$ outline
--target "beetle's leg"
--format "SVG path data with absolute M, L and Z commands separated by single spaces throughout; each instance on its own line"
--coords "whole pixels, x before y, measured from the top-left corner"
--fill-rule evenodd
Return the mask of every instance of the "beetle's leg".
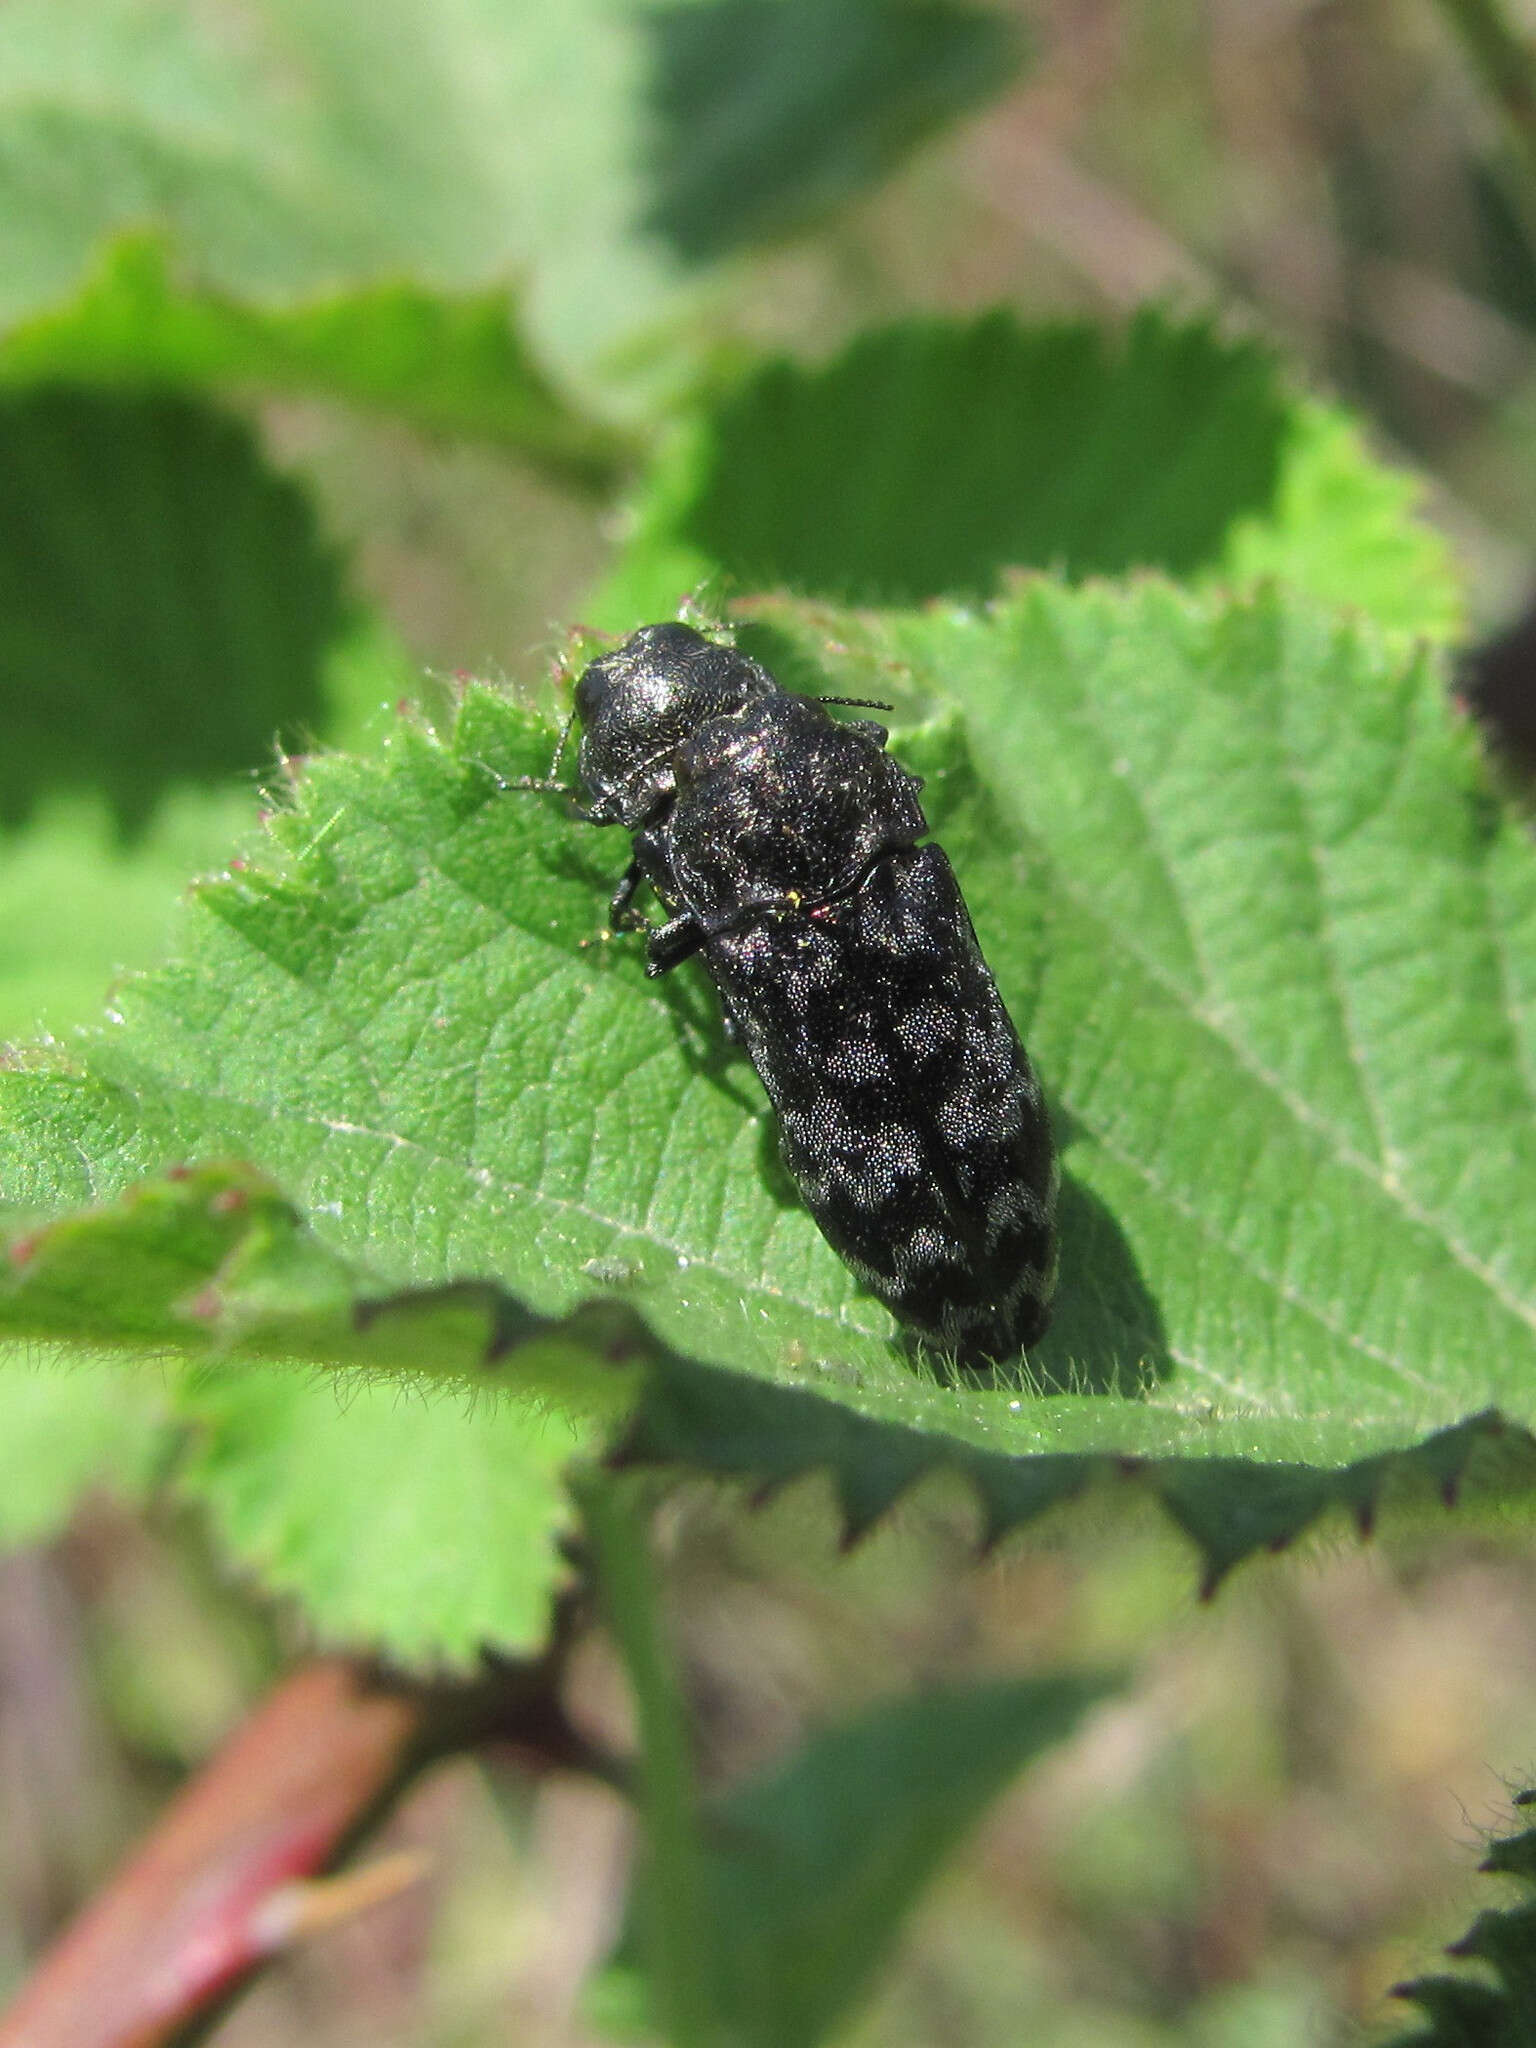
M 641 913 L 633 908 L 633 899 L 646 878 L 638 861 L 633 861 L 615 888 L 609 907 L 609 926 L 615 931 L 640 929 L 646 927 L 646 921 Z
M 703 929 L 691 914 L 682 914 L 659 926 L 650 927 L 647 939 L 646 974 L 652 978 L 660 976 L 693 955 L 701 946 L 704 936 Z

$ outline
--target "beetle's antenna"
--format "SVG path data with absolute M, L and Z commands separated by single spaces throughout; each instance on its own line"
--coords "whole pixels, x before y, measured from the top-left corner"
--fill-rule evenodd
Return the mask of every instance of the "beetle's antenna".
M 555 776 L 577 716 L 574 704 L 561 730 L 554 755 L 550 764 L 549 777 L 545 784 L 546 787 L 557 786 L 552 780 Z
M 890 711 L 895 709 L 893 704 L 880 700 L 869 700 L 838 696 L 819 696 L 815 701 L 825 704 Z
M 517 777 L 506 775 L 482 757 L 471 756 L 472 764 L 484 772 L 500 794 L 510 791 L 529 791 L 555 793 L 575 796 L 580 793 L 553 779 L 525 776 Z
M 574 798 L 580 793 L 568 785 L 552 778 L 522 777 L 511 778 L 497 776 L 498 787 L 504 791 L 547 793 L 556 793 Z
M 527 776 L 509 777 L 483 763 L 501 791 L 509 791 L 559 794 L 572 798 L 580 797 L 581 792 L 558 779 L 557 771 L 576 717 L 574 708 L 562 727 L 548 775 L 541 777 Z

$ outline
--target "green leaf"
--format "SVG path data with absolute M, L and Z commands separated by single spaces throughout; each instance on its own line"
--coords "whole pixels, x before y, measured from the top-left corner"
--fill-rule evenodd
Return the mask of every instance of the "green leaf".
M 341 614 L 333 564 L 319 545 L 304 500 L 261 468 L 245 430 L 183 405 L 104 402 L 53 392 L 0 406 L 0 444 L 34 481 L 28 503 L 14 503 L 9 571 L 0 570 L 0 686 L 9 739 L 0 787 L 19 811 L 51 775 L 69 784 L 99 774 L 120 799 L 118 821 L 98 794 L 46 795 L 27 828 L 0 839 L 0 1040 L 60 1030 L 101 1016 L 104 996 L 122 972 L 162 956 L 187 875 L 220 859 L 254 812 L 254 791 L 170 789 L 126 845 L 119 825 L 141 821 L 172 767 L 243 771 L 270 754 L 274 728 L 248 722 L 281 704 L 294 727 L 305 727 L 322 692 L 333 732 L 361 732 L 367 723 L 349 700 L 399 689 L 379 630 L 366 622 L 327 642 L 322 637 Z M 40 1532 L 66 1513 L 73 1492 L 95 1476 L 132 1492 L 155 1442 L 160 1398 L 144 1403 L 96 1369 L 6 1385 L 0 1491 L 14 1504 L 18 1530 Z M 225 694 L 231 684 L 251 689 L 255 705 L 244 709 Z M 51 698 L 44 685 L 68 665 L 65 693 Z M 208 551 L 226 555 L 211 572 Z
M 302 146 L 302 106 L 282 104 L 247 51 L 193 23 L 186 10 L 118 0 L 22 0 L 0 22 L 0 316 L 12 320 L 67 292 L 104 233 L 152 220 L 175 227 L 179 242 L 217 277 L 269 290 L 295 271 L 312 276 L 348 254 L 352 238 L 332 206 L 307 204 L 307 195 L 278 171 Z
M 106 234 L 151 223 L 167 231 L 200 273 L 222 288 L 266 296 L 394 269 L 441 279 L 484 262 L 491 203 L 481 136 L 465 128 L 466 82 L 453 74 L 476 10 L 451 3 L 427 17 L 401 0 L 383 0 L 355 23 L 337 3 L 259 0 L 236 31 L 213 16 L 148 0 L 17 0 L 0 27 L 0 317 L 15 318 L 61 296 Z
M 1228 532 L 1220 563 L 1204 580 L 1244 585 L 1272 576 L 1332 606 L 1365 613 L 1380 626 L 1449 642 L 1466 632 L 1465 578 L 1446 541 L 1422 516 L 1427 486 L 1415 473 L 1373 458 L 1364 445 L 1364 429 L 1347 415 L 1314 399 L 1291 401 L 1273 498 L 1264 510 L 1239 517 Z
M 178 1166 L 130 1188 L 116 1200 L 13 1234 L 0 1284 L 0 1332 L 116 1352 L 159 1351 L 220 1360 L 268 1356 L 323 1366 L 350 1364 L 448 1381 L 466 1391 L 483 1383 L 513 1351 L 519 1354 L 515 1385 L 587 1418 L 609 1421 L 630 1411 L 638 1362 L 660 1352 L 631 1310 L 616 1302 L 593 1301 L 557 1323 L 537 1315 L 490 1282 L 451 1281 L 430 1290 L 388 1291 L 323 1245 L 272 1182 L 242 1162 Z
M 250 307 L 354 293 L 409 278 L 425 291 L 475 293 L 526 280 L 526 315 L 535 353 L 610 395 L 627 380 L 614 369 L 616 351 L 678 309 L 677 265 L 634 231 L 644 205 L 639 167 L 643 54 L 639 23 L 608 0 L 574 0 L 555 10 L 535 0 L 449 0 L 425 10 L 414 0 L 381 0 L 362 10 L 343 0 L 254 0 L 235 23 L 213 11 L 168 7 L 163 0 L 17 0 L 0 12 L 0 324 L 50 310 L 71 295 L 104 240 L 147 229 L 167 241 L 183 283 Z
M 814 2048 L 851 2011 L 893 1945 L 904 1916 L 941 1863 L 1013 1777 L 1042 1750 L 1065 1738 L 1111 1687 L 1103 1680 L 1062 1678 L 933 1687 L 882 1704 L 852 1723 L 816 1735 L 785 1761 L 706 1808 L 702 1817 L 709 1930 L 726 2039 L 760 2048 Z
M 477 418 L 541 455 L 605 469 L 625 451 L 531 374 L 530 360 L 553 365 L 595 413 L 648 423 L 662 395 L 691 387 L 721 325 L 710 290 L 642 220 L 653 204 L 693 236 L 728 230 L 718 211 L 705 220 L 689 194 L 747 196 L 746 181 L 713 182 L 750 108 L 751 228 L 774 227 L 885 169 L 930 130 L 1006 78 L 1012 38 L 997 18 L 935 0 L 881 7 L 650 10 L 599 0 L 444 0 L 428 9 L 415 0 L 252 0 L 237 19 L 153 0 L 14 0 L 0 12 L 0 328 L 56 311 L 112 238 L 151 233 L 171 252 L 177 289 L 167 314 L 100 284 L 47 340 L 83 356 L 146 349 L 185 362 L 256 355 L 289 378 L 323 371 L 372 404 L 385 377 L 415 417 L 449 426 Z M 707 133 L 696 118 L 658 130 L 647 100 L 720 80 L 696 39 L 723 26 L 733 45 L 743 26 L 758 60 Z M 517 283 L 520 339 L 507 339 L 503 296 Z M 646 167 L 659 147 L 667 165 L 661 194 Z M 492 372 L 510 380 L 500 397 L 487 387 Z
M 635 1918 L 647 1954 L 652 1995 L 665 2039 L 682 2047 L 813 2048 L 859 2000 L 895 1940 L 903 1918 L 936 1868 L 1006 1783 L 1040 1750 L 1067 1735 L 1111 1685 L 1093 1677 L 938 1686 L 882 1703 L 850 1723 L 817 1734 L 755 1778 L 701 1803 L 694 1781 L 687 1713 L 656 1596 L 644 1496 L 632 1485 L 592 1471 L 577 1481 L 589 1554 L 608 1624 L 628 1672 L 640 1731 L 637 1789 L 647 1852 L 637 1887 Z
M 544 1319 L 494 1283 L 468 1280 L 393 1292 L 325 1247 L 272 1184 L 248 1166 L 175 1168 L 116 1200 L 12 1236 L 0 1282 L 0 1334 L 130 1360 L 146 1352 L 195 1365 L 178 1404 L 202 1448 L 180 1464 L 180 1484 L 206 1497 L 215 1524 L 273 1588 L 302 1593 L 319 1625 L 343 1634 L 386 1640 L 401 1654 L 465 1656 L 479 1640 L 518 1641 L 549 1587 L 551 1538 L 562 1522 L 553 1475 L 569 1457 L 608 1444 L 613 1467 L 672 1464 L 751 1481 L 759 1496 L 814 1470 L 831 1475 L 846 1542 L 855 1541 L 919 1480 L 947 1472 L 970 1488 L 988 1545 L 1097 1483 L 1137 1481 L 1197 1546 L 1207 1594 L 1253 1550 L 1284 1546 L 1330 1510 L 1343 1510 L 1367 1533 L 1384 1505 L 1427 1495 L 1453 1505 L 1470 1477 L 1485 1498 L 1527 1489 L 1536 1468 L 1536 1443 L 1489 1413 L 1438 1432 L 1408 1451 L 1387 1451 L 1332 1470 L 1215 1455 L 1231 1434 L 1209 1418 L 1204 1456 L 1010 1455 L 964 1439 L 965 1422 L 937 1398 L 900 1423 L 855 1413 L 819 1394 L 703 1364 L 666 1349 L 622 1300 L 590 1299 L 562 1318 Z M 23 1397 L 17 1441 L 24 1452 L 39 1409 L 54 1430 L 40 1480 L 60 1509 L 69 1473 L 131 1475 L 156 1442 L 140 1403 L 77 1404 L 47 1391 Z M 412 1544 L 414 1528 L 457 1529 L 484 1455 L 486 1488 L 512 1490 L 495 1517 L 545 1518 L 545 1546 L 480 1549 L 451 1567 L 460 1597 L 444 1607 L 437 1574 L 453 1543 Z M 422 1384 L 430 1382 L 512 1404 L 496 1438 L 475 1449 L 468 1414 L 423 1404 Z M 1167 1417 L 1130 1409 L 1121 1440 L 1154 1442 Z M 362 1419 L 352 1435 L 341 1415 L 357 1400 Z M 395 1467 L 423 1444 L 408 1483 Z M 387 1619 L 368 1588 L 389 1587 Z M 352 1382 L 315 1377 L 350 1366 Z
M 317 1243 L 276 1190 L 246 1167 L 212 1165 L 141 1184 L 117 1201 L 16 1238 L 0 1280 L 0 1332 L 118 1356 L 118 1371 L 104 1379 L 100 1362 L 49 1375 L 10 1370 L 0 1380 L 2 1458 L 22 1461 L 0 1521 L 0 1540 L 30 1533 L 63 1513 L 73 1490 L 98 1477 L 131 1489 L 156 1454 L 181 1488 L 203 1502 L 219 1535 L 271 1592 L 300 1594 L 312 1625 L 329 1635 L 380 1643 L 414 1661 L 468 1661 L 482 1645 L 529 1652 L 541 1642 L 560 1566 L 554 1543 L 567 1521 L 563 1468 L 633 1405 L 640 1362 L 660 1354 L 629 1309 L 597 1301 L 559 1324 L 540 1319 L 491 1286 L 450 1287 L 402 1298 L 378 1290 Z M 194 1362 L 172 1404 L 187 1446 L 172 1466 L 164 1397 L 152 1404 L 120 1360 L 149 1351 Z M 378 1376 L 344 1383 L 304 1366 L 364 1365 Z M 446 1381 L 458 1398 L 428 1401 L 421 1380 Z M 497 1398 L 497 1378 L 517 1389 L 516 1401 Z
M 142 1494 L 167 1456 L 172 1440 L 163 1384 L 152 1372 L 126 1372 L 121 1361 L 75 1360 L 66 1368 L 45 1368 L 26 1346 L 0 1343 L 0 1549 L 46 1539 L 66 1520 L 83 1491 L 101 1487 L 126 1500 Z
M 1283 1550 L 1330 1515 L 1347 1517 L 1361 1537 L 1369 1536 L 1386 1513 L 1424 1519 L 1426 1509 L 1527 1500 L 1536 1479 L 1536 1438 L 1489 1410 L 1430 1434 L 1418 1443 L 1330 1466 L 1273 1456 L 1286 1434 L 1270 1419 L 1212 1411 L 1191 1421 L 1162 1406 L 1084 1404 L 1063 1413 L 1010 1398 L 1006 1422 L 977 1418 L 956 1405 L 905 1403 L 911 1420 L 897 1422 L 851 1411 L 847 1392 L 811 1392 L 668 1357 L 646 1373 L 636 1414 L 611 1459 L 618 1466 L 673 1465 L 749 1482 L 756 1500 L 814 1472 L 830 1477 L 845 1546 L 858 1542 L 902 1497 L 923 1481 L 947 1474 L 961 1479 L 976 1504 L 980 1542 L 985 1549 L 1089 1490 L 1140 1493 L 1158 1505 L 1191 1542 L 1200 1562 L 1202 1598 L 1211 1598 L 1231 1569 L 1259 1552 Z M 1055 1429 L 1047 1441 L 1100 1440 L 1122 1446 L 1109 1452 L 1002 1449 L 1026 1411 Z M 1251 1452 L 1263 1443 L 1270 1461 Z
M 854 681 L 950 693 L 965 708 L 979 759 L 1023 859 L 1052 904 L 1040 975 L 1021 988 L 1008 964 L 1009 938 L 980 896 L 977 923 L 1064 1116 L 1065 1165 L 1077 1189 L 1112 1217 L 1157 1306 L 1165 1342 L 1148 1360 L 1164 1388 L 1232 1408 L 1359 1427 L 1390 1410 L 1440 1424 L 1493 1399 L 1528 1419 L 1536 1380 L 1536 1249 L 1522 1225 L 1536 1192 L 1532 1049 L 1536 1017 L 1536 873 L 1523 820 L 1500 814 L 1469 727 L 1449 709 L 1437 665 L 1271 596 L 1216 611 L 1150 584 L 1125 597 L 1035 585 L 989 619 L 956 611 L 866 623 L 765 607 L 840 691 Z M 1094 1341 L 1071 1324 L 1106 1280 L 1106 1246 L 1063 1263 L 1063 1312 L 1039 1359 L 1058 1379 L 1095 1370 Z
M 1411 515 L 1421 487 L 1369 460 L 1344 416 L 1290 393 L 1271 355 L 1256 342 L 1223 340 L 1206 324 L 1176 325 L 1154 312 L 1139 314 L 1117 346 L 1089 325 L 1023 328 L 1005 311 L 968 323 L 912 321 L 860 337 L 828 365 L 811 369 L 782 359 L 760 368 L 680 431 L 638 502 L 636 533 L 596 610 L 606 624 L 668 614 L 689 591 L 715 588 L 786 589 L 861 604 L 912 605 L 938 595 L 990 599 L 1009 570 L 1035 565 L 1078 578 L 1150 566 L 1216 586 L 1271 575 L 1329 602 L 1346 602 L 1395 627 L 1443 635 L 1461 623 L 1461 588 L 1444 545 Z
M 220 865 L 256 816 L 259 794 L 246 776 L 237 789 L 177 787 L 166 792 L 141 830 L 125 841 L 104 800 L 84 793 L 45 797 L 27 826 L 0 839 L 0 1044 L 97 1021 L 121 975 L 165 957 L 177 906 L 192 875 Z M 338 743 L 365 740 L 378 724 L 380 711 L 420 684 L 419 674 L 382 622 L 364 613 L 324 651 L 321 680 L 329 735 Z M 58 943 L 63 928 L 70 933 L 67 948 Z
M 646 221 L 690 261 L 708 260 L 752 241 L 775 238 L 832 209 L 894 168 L 904 155 L 945 124 L 1007 88 L 1019 61 L 1018 39 L 1002 15 L 940 0 L 849 0 L 832 9 L 816 0 L 708 0 L 646 9 L 640 17 L 651 43 L 650 101 L 656 132 L 650 157 L 654 190 Z
M 165 395 L 110 395 L 62 388 L 0 395 L 0 567 L 0 823 L 24 820 L 44 790 L 102 791 L 123 828 L 142 827 L 168 783 L 219 781 L 269 761 L 278 734 L 305 741 L 323 721 L 325 662 L 348 621 L 338 564 L 318 535 L 311 506 L 297 486 L 268 469 L 244 425 L 204 406 Z
M 212 1529 L 264 1590 L 298 1598 L 309 1626 L 330 1640 L 379 1646 L 411 1664 L 469 1666 L 483 1648 L 505 1655 L 535 1655 L 548 1636 L 551 1600 L 566 1573 L 556 1543 L 571 1521 L 562 1475 L 592 1433 L 571 1411 L 482 1391 L 437 1399 L 398 1381 L 308 1376 L 284 1366 L 213 1373 L 189 1385 L 180 1407 L 191 1445 L 175 1476 L 178 1489 L 204 1504 Z M 422 1351 L 431 1359 L 433 1326 L 427 1324 Z
M 1525 1895 L 1517 1905 L 1483 1912 L 1449 1953 L 1460 1960 L 1474 1960 L 1484 1967 L 1484 1976 L 1450 1975 L 1427 1976 L 1396 1987 L 1396 1995 L 1420 2006 L 1427 2024 L 1396 2041 L 1395 2048 L 1521 2048 L 1536 2035 L 1536 1899 L 1530 1895 L 1536 1878 L 1536 1830 L 1528 1830 L 1496 1840 L 1480 1868 L 1516 1879 Z M 1527 1792 L 1518 1796 L 1517 1806 L 1528 1806 L 1536 1795 Z
M 1536 1250 L 1524 1225 L 1536 1186 L 1536 873 L 1522 820 L 1502 814 L 1433 661 L 1271 593 L 1232 606 L 1194 600 L 1149 581 L 1126 593 L 1034 583 L 988 615 L 953 608 L 884 618 L 765 603 L 753 643 L 801 682 L 951 710 L 898 743 L 962 878 L 986 952 L 1043 1071 L 1066 1161 L 1061 1292 L 1055 1324 L 1016 1385 L 941 1387 L 897 1352 L 888 1316 L 859 1293 L 782 1180 L 765 1103 L 749 1069 L 721 1052 L 717 1014 L 695 969 L 649 983 L 631 946 L 589 944 L 628 848 L 504 781 L 546 766 L 552 728 L 498 694 L 472 688 L 449 738 L 402 721 L 378 761 L 315 756 L 249 866 L 197 889 L 176 964 L 124 987 L 108 1031 L 0 1073 L 0 1186 L 18 1207 L 57 1216 L 181 1159 L 250 1158 L 300 1204 L 326 1257 L 331 1321 L 301 1356 L 403 1367 L 412 1347 L 370 1354 L 346 1307 L 360 1282 L 380 1292 L 493 1279 L 535 1315 L 559 1316 L 607 1286 L 656 1333 L 632 1398 L 629 1452 L 775 1479 L 831 1464 L 854 1533 L 920 1474 L 948 1464 L 970 1474 L 995 1534 L 1132 1455 L 1217 1573 L 1258 1544 L 1283 1542 L 1333 1502 L 1365 1521 L 1399 1489 L 1449 1496 L 1465 1474 L 1494 1497 L 1529 1490 L 1530 1438 L 1478 1416 L 1492 1404 L 1523 1426 L 1536 1410 Z M 255 1327 L 250 1356 L 296 1356 L 294 1337 Z M 489 1296 L 455 1370 L 477 1378 Z M 34 1334 L 81 1332 L 62 1310 Z M 176 1341 L 163 1313 L 140 1341 Z
M 28 384 L 55 378 L 111 385 L 203 386 L 233 384 L 334 397 L 399 415 L 423 428 L 494 438 L 593 483 L 607 482 L 631 450 L 624 437 L 573 412 L 534 363 L 515 326 L 516 306 L 503 289 L 453 296 L 395 280 L 302 299 L 279 308 L 255 304 L 175 277 L 162 240 L 131 234 L 110 245 L 77 297 L 17 324 L 0 341 L 0 383 Z
M 139 837 L 125 846 L 105 803 L 82 796 L 46 800 L 26 828 L 0 840 L 0 1042 L 58 1032 L 100 1018 L 106 993 L 126 969 L 142 967 L 164 956 L 175 910 L 189 875 L 222 859 L 240 832 L 248 827 L 254 806 L 249 792 L 179 790 L 167 795 Z M 67 948 L 59 943 L 63 928 L 70 934 Z

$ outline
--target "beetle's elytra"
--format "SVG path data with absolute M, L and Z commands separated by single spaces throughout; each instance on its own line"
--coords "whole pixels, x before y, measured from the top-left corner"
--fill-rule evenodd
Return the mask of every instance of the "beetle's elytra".
M 783 1157 L 821 1231 L 864 1284 L 922 1336 L 970 1365 L 1009 1358 L 1044 1331 L 1054 1279 L 1056 1162 L 1039 1085 L 984 960 L 947 856 L 930 841 L 915 779 L 885 751 L 886 729 L 868 720 L 835 720 L 819 701 L 785 692 L 758 662 L 677 622 L 647 626 L 586 668 L 576 687 L 581 795 L 589 822 L 623 824 L 633 835 L 633 858 L 612 899 L 611 923 L 647 931 L 647 972 L 658 976 L 697 952 L 722 995 L 728 1027 L 743 1043 L 779 1116 Z M 668 915 L 658 926 L 638 915 L 633 898 L 648 883 Z

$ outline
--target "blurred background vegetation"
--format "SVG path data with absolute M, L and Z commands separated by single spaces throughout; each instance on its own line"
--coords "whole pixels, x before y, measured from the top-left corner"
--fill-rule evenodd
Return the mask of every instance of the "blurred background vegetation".
M 1383 0 L 1005 0 L 976 11 L 821 5 L 541 6 L 508 0 L 9 0 L 0 29 L 0 1030 L 17 1039 L 93 1017 L 114 975 L 155 958 L 185 877 L 224 858 L 252 814 L 274 745 L 363 744 L 427 669 L 535 680 L 614 559 L 629 485 L 678 408 L 770 351 L 820 360 L 866 328 L 911 312 L 1086 316 L 1113 328 L 1150 299 L 1278 342 L 1301 380 L 1355 406 L 1381 448 L 1418 466 L 1464 566 L 1475 634 L 1504 630 L 1528 599 L 1536 512 L 1536 217 L 1525 136 L 1468 52 L 1485 8 Z M 1477 1844 L 1536 1751 L 1536 1605 L 1531 1564 L 1480 1538 L 1390 1556 L 1346 1549 L 1240 1577 L 1206 1610 L 1172 1537 L 1123 1522 L 1059 1543 L 1048 1530 L 977 1564 L 962 1511 L 925 1495 L 834 1573 L 829 1510 L 813 1483 L 757 1515 L 702 1487 L 678 1500 L 666 1531 L 672 1596 L 712 1778 L 762 1760 L 809 1720 L 919 1677 L 1129 1656 L 1134 1688 L 999 1810 L 925 1906 L 859 2042 L 1192 2048 L 1348 2041 L 1392 2025 L 1386 1994 L 1470 1917 Z M 251 1600 L 184 1513 L 133 1514 L 98 1497 L 57 1538 L 0 1555 L 0 1994 L 303 1638 L 298 1620 Z M 528 1783 L 511 1760 L 444 1766 L 388 1822 L 388 1838 L 433 1851 L 425 1885 L 283 1963 L 213 2033 L 220 2048 L 603 2039 L 578 1987 L 612 1928 L 627 1841 L 618 1803 L 585 1782 Z M 611 1720 L 613 1677 L 596 1650 L 576 1682 L 583 1713 Z

